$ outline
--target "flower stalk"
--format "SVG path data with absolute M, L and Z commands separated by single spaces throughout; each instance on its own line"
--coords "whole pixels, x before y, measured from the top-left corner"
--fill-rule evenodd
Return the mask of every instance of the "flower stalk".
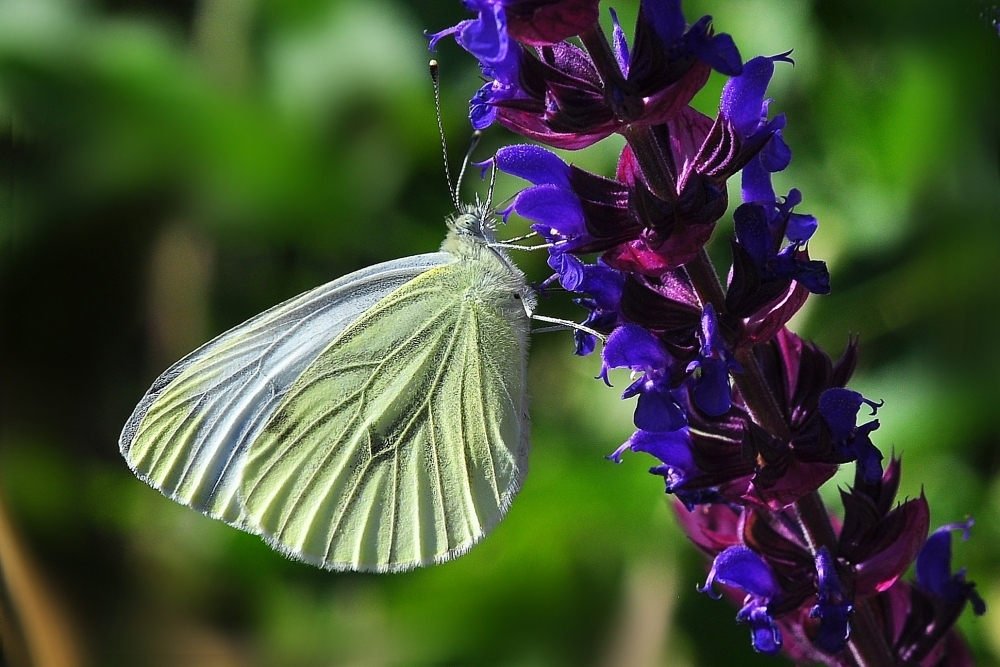
M 771 117 L 766 89 L 777 63 L 791 63 L 789 52 L 743 60 L 730 36 L 716 33 L 708 16 L 688 25 L 677 0 L 642 0 L 631 44 L 612 10 L 613 41 L 596 21 L 598 0 L 464 0 L 479 16 L 432 36 L 432 44 L 449 34 L 478 58 L 488 82 L 470 101 L 470 119 L 478 130 L 495 122 L 538 143 L 562 149 L 581 149 L 617 132 L 627 140 L 614 177 L 591 174 L 534 144 L 506 145 L 487 163 L 530 182 L 501 214 L 520 213 L 547 242 L 552 275 L 588 312 L 584 325 L 605 335 L 600 377 L 610 385 L 608 370 L 628 367 L 634 378 L 621 397 L 635 400 L 635 433 L 608 458 L 619 463 L 626 452 L 643 452 L 659 461 L 649 472 L 662 477 L 685 533 L 713 561 L 702 591 L 717 598 L 716 583 L 742 604 L 736 620 L 749 626 L 754 650 L 833 667 L 968 667 L 972 660 L 953 624 L 968 602 L 979 615 L 986 607 L 962 571 L 951 573 L 951 532 L 959 529 L 966 538 L 971 522 L 946 526 L 929 536 L 930 511 L 924 496 L 896 503 L 902 462 L 885 458 L 870 438 L 880 421 L 858 422 L 864 408 L 874 416 L 881 405 L 846 387 L 857 362 L 857 341 L 852 339 L 838 362 L 784 326 L 810 296 L 831 291 L 826 264 L 810 258 L 807 245 L 819 225 L 815 217 L 795 210 L 804 197 L 796 188 L 779 197 L 770 176 L 788 167 L 792 152 L 783 139 L 784 115 Z M 741 204 L 733 211 L 732 266 L 724 283 L 704 248 L 729 206 L 728 178 L 741 174 Z M 834 522 L 816 490 L 846 463 L 855 463 L 855 483 L 841 493 L 844 519 Z M 713 69 L 729 77 L 714 119 L 689 106 Z M 597 350 L 597 337 L 576 331 L 576 354 L 587 355 Z M 900 579 L 915 559 L 917 581 Z M 585 48 L 565 39 L 576 35 Z
M 778 438 L 786 439 L 790 437 L 789 428 L 751 350 L 745 349 L 735 355 L 745 372 L 733 377 L 746 402 L 748 410 L 757 423 Z M 848 646 L 856 667 L 879 667 L 893 665 L 894 661 L 868 603 L 857 605 Z M 814 557 L 821 547 L 835 548 L 836 536 L 826 507 L 817 491 L 804 496 L 794 504 L 794 515 L 811 553 Z M 686 265 L 687 271 L 701 299 L 723 312 L 725 308 L 725 293 L 717 273 L 706 250 L 702 249 L 695 260 Z M 664 187 L 667 177 L 658 158 L 663 153 L 656 148 L 651 132 L 640 127 L 625 134 L 649 182 Z

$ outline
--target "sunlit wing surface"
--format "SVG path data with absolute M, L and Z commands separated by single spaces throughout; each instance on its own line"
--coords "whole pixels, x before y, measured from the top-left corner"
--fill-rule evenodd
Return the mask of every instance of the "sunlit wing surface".
M 331 569 L 394 571 L 446 560 L 465 552 L 500 521 L 527 472 L 529 429 L 524 393 L 528 324 L 527 314 L 501 310 L 472 286 L 493 279 L 484 273 L 484 263 L 457 262 L 427 272 L 385 298 L 358 319 L 307 368 L 250 447 L 243 470 L 242 499 L 249 523 L 278 549 L 294 557 Z
M 365 311 L 408 282 L 432 269 L 455 261 L 451 254 L 439 252 L 394 260 L 355 272 L 282 303 L 211 341 L 172 366 L 157 379 L 129 419 L 120 438 L 120 448 L 129 465 L 139 477 L 174 500 L 249 531 L 236 495 L 242 463 L 248 444 L 254 442 L 293 383 L 330 343 Z

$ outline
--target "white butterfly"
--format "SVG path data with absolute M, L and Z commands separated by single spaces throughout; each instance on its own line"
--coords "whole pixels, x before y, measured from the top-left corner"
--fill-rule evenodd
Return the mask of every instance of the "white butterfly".
M 119 438 L 122 453 L 136 475 L 174 500 L 264 538 L 272 547 L 294 558 L 333 570 L 396 571 L 452 559 L 468 550 L 501 520 L 525 478 L 530 439 L 525 387 L 529 324 L 536 300 L 523 275 L 494 240 L 489 206 L 465 207 L 453 221 L 441 251 L 386 262 L 352 273 L 272 308 L 202 346 L 162 374 L 139 403 Z

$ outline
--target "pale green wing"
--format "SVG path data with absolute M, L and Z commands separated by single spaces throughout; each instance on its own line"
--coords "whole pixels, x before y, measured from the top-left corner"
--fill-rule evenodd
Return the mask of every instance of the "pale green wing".
M 245 524 L 236 495 L 243 458 L 248 444 L 254 441 L 298 376 L 343 330 L 377 302 L 427 270 L 455 261 L 449 253 L 432 253 L 379 264 L 348 275 L 278 305 L 209 342 L 171 367 L 157 379 L 127 422 L 120 439 L 120 449 L 133 471 L 150 485 L 179 502 L 244 529 L 254 530 Z
M 512 293 L 484 294 L 477 285 L 494 280 L 479 262 L 458 262 L 429 271 L 387 297 L 357 320 L 304 372 L 247 453 L 241 490 L 247 517 L 273 546 L 291 556 L 328 569 L 395 571 L 450 559 L 465 552 L 500 521 L 526 474 L 530 432 L 524 391 L 528 320 L 522 304 L 498 304 Z

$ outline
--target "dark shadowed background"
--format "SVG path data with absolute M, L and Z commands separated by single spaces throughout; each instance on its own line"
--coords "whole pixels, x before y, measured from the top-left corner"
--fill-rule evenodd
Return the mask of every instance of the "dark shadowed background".
M 0 627 L 6 664 L 47 666 L 595 665 L 610 666 L 784 664 L 752 654 L 747 628 L 733 624 L 734 608 L 694 592 L 705 566 L 674 525 L 660 479 L 645 472 L 652 460 L 632 454 L 619 467 L 603 459 L 631 433 L 631 406 L 594 379 L 600 359 L 574 357 L 569 333 L 536 336 L 530 369 L 534 444 L 529 478 L 508 517 L 484 543 L 456 562 L 398 576 L 332 574 L 286 560 L 253 538 L 171 502 L 132 477 L 118 452 L 117 433 L 148 385 L 167 365 L 209 338 L 289 296 L 372 262 L 437 249 L 450 206 L 442 172 L 423 29 L 439 30 L 465 18 L 459 1 L 404 0 L 0 0 Z M 733 34 L 745 59 L 794 49 L 795 67 L 780 66 L 770 89 L 773 113 L 787 112 L 794 161 L 776 180 L 780 193 L 796 185 L 821 226 L 809 250 L 832 268 L 833 295 L 812 299 L 792 325 L 838 356 L 851 332 L 861 334 L 862 367 L 852 387 L 886 402 L 875 444 L 904 455 L 903 494 L 928 494 L 934 525 L 976 516 L 973 540 L 955 549 L 994 612 L 960 623 L 983 665 L 1000 661 L 1000 169 L 1000 42 L 991 6 L 943 0 L 701 0 L 684 3 L 689 19 L 713 13 L 717 29 Z M 456 162 L 468 144 L 467 100 L 479 84 L 475 61 L 452 44 L 441 45 L 444 118 Z M 610 174 L 622 142 L 612 139 L 569 160 Z M 579 318 L 583 312 L 560 296 L 542 303 L 545 314 Z M 713 116 L 723 79 L 715 75 L 696 105 Z M 546 278 L 543 256 L 518 257 L 532 281 Z M 512 137 L 493 127 L 477 154 L 483 158 Z M 712 255 L 727 262 L 729 221 L 717 233 Z M 637 1 L 614 3 L 630 27 Z M 499 182 L 501 199 L 519 186 L 511 179 Z

